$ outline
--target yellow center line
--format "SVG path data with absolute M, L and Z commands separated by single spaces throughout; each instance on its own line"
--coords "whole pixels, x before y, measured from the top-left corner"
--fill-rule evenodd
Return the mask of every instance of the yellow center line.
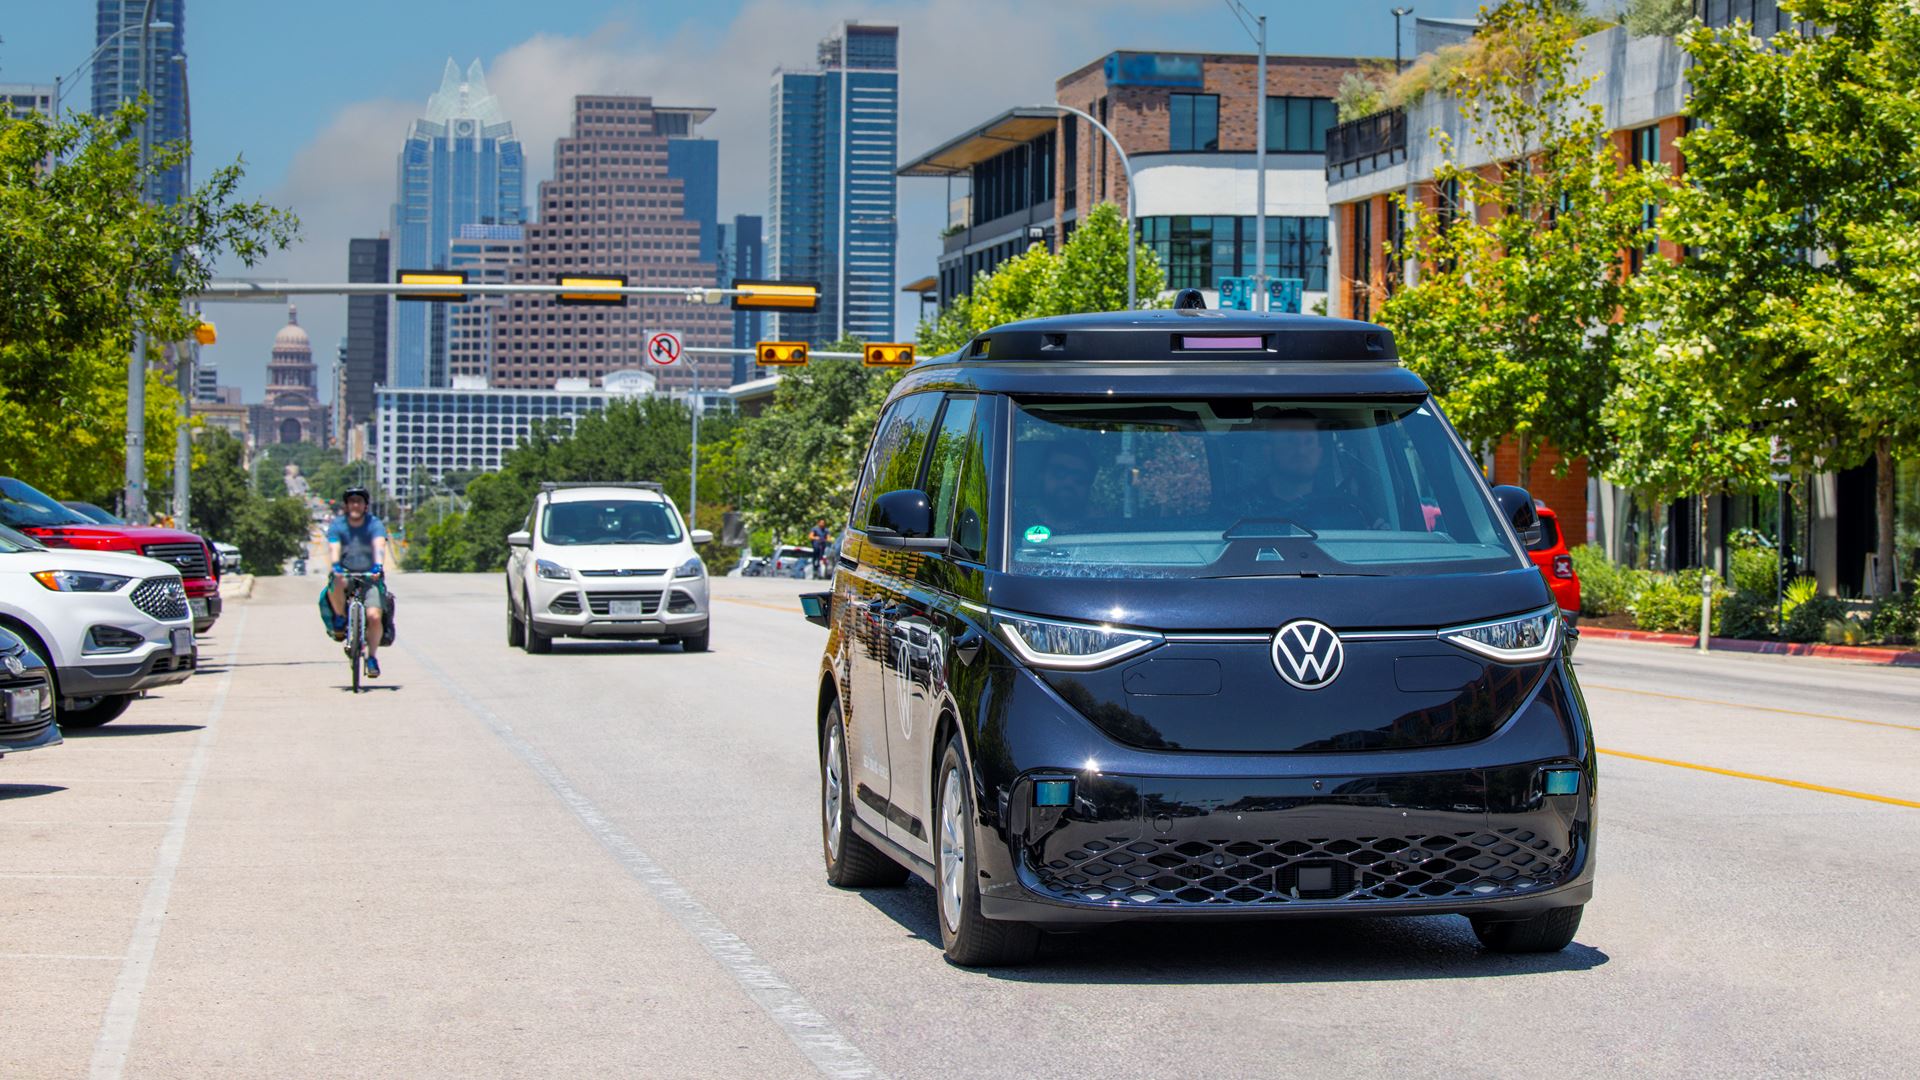
M 1877 726 L 1912 731 L 1920 731 L 1920 726 L 1870 720 L 1845 716 L 1758 705 L 1740 703 L 1661 692 L 1613 686 L 1582 681 L 1582 689 L 1594 689 L 1695 703 L 1767 712 L 1802 717 L 1835 720 L 1871 726 Z
M 1781 778 L 1605 748 L 1598 748 L 1599 753 L 1645 762 L 1699 771 L 1736 778 L 1751 780 L 1890 805 L 1920 809 L 1920 802 Z
M 721 596 L 714 598 L 726 602 L 791 613 L 803 613 L 803 609 L 797 606 L 780 605 L 742 598 Z

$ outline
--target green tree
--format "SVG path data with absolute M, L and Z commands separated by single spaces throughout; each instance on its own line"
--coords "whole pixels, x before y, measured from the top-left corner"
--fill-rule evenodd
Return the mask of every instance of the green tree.
M 308 532 L 308 518 L 302 501 L 284 496 L 269 498 L 256 494 L 250 485 L 241 442 L 225 430 L 212 429 L 201 432 L 195 439 L 189 492 L 195 531 L 240 548 L 244 569 L 258 575 L 280 574 L 284 563 L 302 551 Z
M 1892 459 L 1920 451 L 1920 376 L 1911 360 L 1920 342 L 1920 259 L 1911 236 L 1920 201 L 1920 14 L 1897 0 L 1801 0 L 1784 6 L 1821 32 L 1755 39 L 1743 24 L 1715 31 L 1697 25 L 1684 34 L 1694 129 L 1681 140 L 1687 182 L 1670 190 L 1661 217 L 1662 232 L 1689 252 L 1681 262 L 1656 266 L 1636 286 L 1643 312 L 1608 422 L 1620 448 L 1616 476 L 1665 490 L 1747 490 L 1766 482 L 1768 436 L 1778 437 L 1801 466 L 1837 470 L 1874 458 L 1879 464 L 1880 590 L 1890 590 L 1894 558 Z
M 835 528 L 844 523 L 860 464 L 885 397 L 898 380 L 899 371 L 869 368 L 852 361 L 818 360 L 783 373 L 768 409 L 748 423 L 742 434 L 739 472 L 752 525 L 769 531 L 775 542 L 798 542 L 817 519 L 824 518 Z M 859 352 L 862 342 L 848 338 L 827 351 Z
M 930 356 L 957 350 L 976 334 L 1005 323 L 1030 318 L 1072 313 L 1125 310 L 1127 224 L 1113 204 L 1101 203 L 1092 209 L 1057 255 L 1036 243 L 1025 253 L 1001 264 L 990 274 L 975 278 L 970 292 L 952 300 L 934 320 L 923 321 L 916 336 L 918 353 Z M 1151 300 L 1164 288 L 1165 276 L 1154 250 L 1141 244 L 1135 252 L 1137 295 Z
M 221 169 L 171 207 L 147 205 L 138 197 L 144 178 L 163 173 L 185 159 L 185 144 L 170 144 L 154 150 L 143 175 L 134 136 L 143 109 L 130 103 L 108 118 L 78 116 L 56 123 L 39 116 L 0 120 L 0 343 L 0 471 L 24 474 L 53 491 L 100 496 L 116 488 L 124 470 L 127 361 L 136 327 L 150 334 L 150 363 L 167 343 L 185 340 L 193 324 L 181 301 L 209 278 L 213 260 L 226 253 L 248 264 L 292 238 L 296 224 L 291 216 L 260 203 L 237 201 L 241 172 L 238 163 Z M 165 476 L 171 454 L 175 398 L 161 375 L 148 375 L 147 475 Z
M 284 563 L 303 551 L 308 533 L 308 518 L 303 502 L 290 497 L 266 498 L 254 497 L 243 503 L 233 527 L 230 542 L 240 549 L 243 567 L 250 573 L 265 576 L 282 574 Z
M 1403 361 L 1442 396 L 1451 419 L 1468 440 L 1483 446 L 1515 438 L 1523 486 L 1544 442 L 1568 456 L 1607 456 L 1599 418 L 1614 379 L 1617 316 L 1627 298 L 1619 253 L 1642 242 L 1643 210 L 1662 180 L 1653 170 L 1623 171 L 1598 104 L 1582 103 L 1596 77 L 1574 78 L 1582 20 L 1555 0 L 1511 0 L 1487 12 L 1475 63 L 1450 70 L 1447 84 L 1472 135 L 1476 166 L 1467 165 L 1444 133 L 1435 132 L 1444 159 L 1435 174 L 1441 205 L 1397 199 L 1407 224 L 1405 251 L 1382 250 L 1390 266 L 1409 256 L 1420 266 L 1417 282 L 1396 286 L 1379 311 L 1379 320 L 1393 329 Z

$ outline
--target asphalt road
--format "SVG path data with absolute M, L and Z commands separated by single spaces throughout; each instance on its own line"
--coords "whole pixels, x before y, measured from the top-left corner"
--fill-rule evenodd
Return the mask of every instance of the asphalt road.
M 1583 643 L 1578 664 L 1603 748 L 1599 889 L 1574 947 L 1550 957 L 1489 957 L 1458 918 L 1116 929 L 1051 940 L 1038 967 L 973 973 L 942 962 L 930 888 L 833 891 L 820 873 L 810 683 L 824 633 L 800 620 L 793 581 L 718 581 L 713 653 L 576 643 L 537 658 L 506 647 L 500 578 L 411 575 L 399 580 L 401 638 L 374 693 L 347 695 L 345 662 L 319 632 L 314 579 L 260 579 L 252 600 L 232 605 L 204 646 L 205 672 L 60 747 L 0 762 L 0 1077 L 399 1076 L 1269 1076 L 1905 1075 L 1920 1058 L 1920 953 L 1911 883 L 1920 830 L 1920 673 L 1819 660 L 1693 654 L 1655 646 Z

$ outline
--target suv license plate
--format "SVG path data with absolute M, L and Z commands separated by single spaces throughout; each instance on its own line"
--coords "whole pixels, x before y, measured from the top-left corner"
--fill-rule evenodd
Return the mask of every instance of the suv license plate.
M 194 618 L 205 618 L 208 613 L 208 601 L 204 598 L 194 598 L 189 601 L 191 612 Z
M 178 657 L 191 655 L 194 649 L 194 639 L 192 630 L 187 628 L 176 628 L 171 631 L 171 647 L 173 655 Z
M 638 600 L 611 600 L 609 606 L 609 614 L 613 616 L 641 616 L 646 614 L 646 605 L 644 601 Z

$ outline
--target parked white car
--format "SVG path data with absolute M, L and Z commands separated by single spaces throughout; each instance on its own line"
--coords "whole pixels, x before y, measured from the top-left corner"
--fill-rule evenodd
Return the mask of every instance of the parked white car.
M 223 574 L 237 573 L 241 570 L 242 560 L 240 549 L 236 546 L 229 543 L 215 542 L 213 544 Z
M 534 654 L 549 651 L 553 637 L 676 641 L 688 652 L 706 651 L 709 641 L 708 574 L 693 545 L 712 542 L 709 530 L 690 530 L 678 510 L 655 482 L 613 484 L 543 484 L 523 529 L 510 535 L 506 577 L 509 643 Z
M 95 727 L 118 717 L 142 691 L 188 680 L 197 664 L 192 615 L 179 571 L 165 563 L 138 555 L 47 547 L 14 530 L 0 527 L 0 624 L 18 636 L 53 668 L 60 726 L 68 728 Z

